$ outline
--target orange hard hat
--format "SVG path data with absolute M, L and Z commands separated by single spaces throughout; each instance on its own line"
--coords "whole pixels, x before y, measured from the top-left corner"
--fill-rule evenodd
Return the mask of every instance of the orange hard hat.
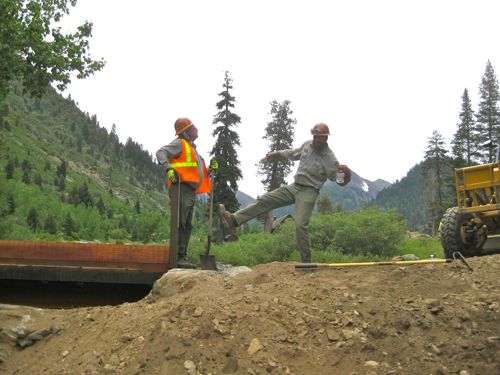
M 322 123 L 319 123 L 315 125 L 314 126 L 311 130 L 311 134 L 313 135 L 322 136 L 328 136 L 330 135 L 329 128 L 326 124 Z
M 188 118 L 178 118 L 175 122 L 174 126 L 176 134 L 177 135 L 179 135 L 180 134 L 193 125 L 192 121 Z

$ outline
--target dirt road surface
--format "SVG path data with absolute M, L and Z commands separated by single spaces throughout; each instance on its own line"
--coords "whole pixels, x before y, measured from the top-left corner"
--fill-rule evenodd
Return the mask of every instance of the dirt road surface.
M 138 302 L 117 305 L 68 309 L 43 309 L 4 305 L 0 309 L 0 374 L 203 374 L 243 374 L 247 375 L 280 374 L 425 374 L 500 375 L 500 258 L 498 254 L 467 259 L 473 271 L 458 261 L 444 264 L 394 265 L 366 267 L 321 269 L 314 272 L 297 271 L 292 263 L 272 263 L 248 269 L 237 267 L 220 272 L 208 271 L 171 271 L 158 280 L 150 294 Z

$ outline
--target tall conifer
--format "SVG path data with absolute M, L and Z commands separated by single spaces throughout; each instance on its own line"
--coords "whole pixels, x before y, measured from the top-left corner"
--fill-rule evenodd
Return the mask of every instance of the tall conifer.
M 267 124 L 263 138 L 269 142 L 271 152 L 281 150 L 290 149 L 292 146 L 294 135 L 293 125 L 296 124 L 296 120 L 291 118 L 293 112 L 290 108 L 290 101 L 286 99 L 283 103 L 279 103 L 275 100 L 270 103 L 272 120 Z M 264 178 L 261 181 L 269 192 L 274 190 L 285 184 L 285 179 L 290 172 L 293 162 L 290 160 L 282 158 L 279 159 L 275 158 L 270 159 L 262 158 L 257 165 L 258 169 L 258 174 Z M 273 219 L 272 210 L 265 215 L 265 230 L 271 233 Z
M 457 129 L 454 135 L 451 143 L 452 147 L 452 154 L 457 160 L 459 166 L 471 165 L 473 162 L 478 161 L 477 140 L 478 137 L 476 125 L 474 119 L 474 111 L 472 110 L 471 101 L 467 89 L 464 89 L 464 92 L 462 96 L 462 100 L 461 111 L 459 115 L 460 121 L 457 125 Z
M 480 134 L 479 139 L 481 152 L 485 161 L 491 163 L 494 159 L 494 151 L 493 144 L 498 143 L 500 136 L 500 118 L 499 101 L 500 99 L 499 84 L 491 63 L 488 59 L 485 71 L 479 89 L 480 98 L 478 110 L 476 115 L 478 127 Z
M 445 141 L 443 137 L 439 132 L 435 130 L 429 139 L 423 165 L 422 172 L 424 180 L 424 200 L 428 214 L 431 233 L 436 235 L 439 222 L 449 204 L 450 198 L 452 194 L 450 190 L 449 175 L 451 170 L 449 157 L 447 156 L 448 152 L 445 148 Z
M 217 181 L 214 191 L 214 202 L 223 203 L 229 211 L 236 211 L 239 207 L 239 203 L 236 197 L 236 193 L 238 189 L 237 181 L 242 178 L 242 174 L 236 150 L 236 146 L 240 146 L 240 139 L 238 133 L 230 128 L 237 126 L 241 121 L 241 117 L 232 112 L 235 101 L 235 97 L 231 95 L 232 85 L 232 80 L 226 70 L 223 85 L 223 90 L 218 95 L 222 98 L 216 105 L 218 112 L 214 117 L 213 123 L 216 129 L 211 134 L 216 140 L 210 155 L 218 161 L 219 167 L 217 174 Z
M 275 100 L 270 103 L 272 120 L 267 124 L 263 138 L 267 140 L 270 145 L 269 149 L 271 152 L 293 148 L 292 147 L 294 136 L 294 129 L 293 127 L 296 123 L 296 119 L 292 118 L 293 112 L 290 108 L 290 101 L 286 99 L 283 103 L 279 103 Z M 271 191 L 285 184 L 285 179 L 290 172 L 293 165 L 293 161 L 286 159 L 269 158 L 264 158 L 259 161 L 258 165 L 259 169 L 258 174 L 264 178 L 260 181 L 265 185 L 267 191 Z

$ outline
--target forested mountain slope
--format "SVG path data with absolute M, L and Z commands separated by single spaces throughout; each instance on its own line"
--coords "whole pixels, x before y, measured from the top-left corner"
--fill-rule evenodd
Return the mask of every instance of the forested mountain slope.
M 130 138 L 124 144 L 119 141 L 114 128 L 110 133 L 99 125 L 97 118 L 81 111 L 71 98 L 65 99 L 51 88 L 41 99 L 30 99 L 23 95 L 18 84 L 0 105 L 0 129 L 1 133 L 0 160 L 0 238 L 29 239 L 74 240 L 161 241 L 167 239 L 168 223 L 168 199 L 163 187 L 162 172 L 148 152 Z
M 425 232 L 428 229 L 426 224 L 427 220 L 423 191 L 422 162 L 412 168 L 405 177 L 388 187 L 382 190 L 374 199 L 373 203 L 387 209 L 395 209 L 406 219 L 409 230 Z

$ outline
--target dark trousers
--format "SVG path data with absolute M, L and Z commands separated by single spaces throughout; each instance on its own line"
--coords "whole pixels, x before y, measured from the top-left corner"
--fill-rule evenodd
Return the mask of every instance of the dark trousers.
M 192 229 L 192 223 L 195 200 L 195 190 L 188 184 L 181 183 L 180 186 L 179 213 L 179 224 L 178 247 L 178 259 L 187 259 L 187 251 Z M 173 190 L 169 190 L 170 196 Z

